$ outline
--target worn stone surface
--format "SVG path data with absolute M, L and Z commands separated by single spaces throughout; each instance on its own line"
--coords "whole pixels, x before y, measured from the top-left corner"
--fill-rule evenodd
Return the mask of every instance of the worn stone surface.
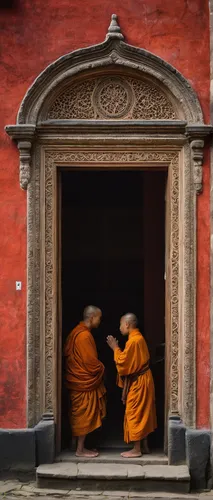
M 77 464 L 69 463 L 54 463 L 50 465 L 46 464 L 44 464 L 39 466 L 36 471 L 37 477 L 43 476 L 44 477 L 54 477 L 56 476 L 60 478 L 60 477 L 71 478 L 76 478 L 78 473 L 78 469 Z M 93 475 L 94 473 L 94 467 L 93 469 Z
M 42 420 L 39 424 L 35 426 L 36 450 L 36 461 L 37 465 L 42 464 L 51 463 L 54 461 L 55 449 L 55 424 L 53 420 Z
M 150 453 L 139 458 L 131 459 L 131 464 L 144 465 L 164 465 L 168 464 L 168 460 L 167 456 L 163 453 Z M 91 463 L 104 463 L 123 464 L 124 460 L 117 451 L 113 451 L 109 450 L 110 451 L 104 452 L 100 451 L 99 456 L 93 459 Z M 88 463 L 89 460 L 85 458 L 79 458 L 79 456 L 77 460 L 75 453 L 70 451 L 63 451 L 57 456 L 56 461 L 59 462 Z
M 183 466 L 144 466 L 143 468 L 145 476 L 145 478 L 155 479 L 172 480 L 179 480 L 188 481 L 190 480 L 189 471 L 187 466 L 181 465 Z
M 148 479 L 178 480 L 189 481 L 190 477 L 187 465 L 178 466 L 158 465 L 147 465 L 141 466 L 130 463 L 120 464 L 109 464 L 101 463 L 97 464 L 89 463 L 77 463 L 79 464 L 60 462 L 62 463 L 56 463 L 49 465 L 48 464 L 42 465 L 37 468 L 37 477 L 54 477 L 63 478 L 92 479 L 119 479 L 128 478 L 141 479 L 144 477 Z
M 180 421 L 176 420 L 169 420 L 168 431 L 168 460 L 170 465 L 176 465 L 185 464 L 186 454 L 185 434 L 186 430 L 184 425 Z
M 17 481 L 8 482 L 10 481 L 3 482 L 5 481 L 0 481 L 0 496 L 11 491 L 13 491 L 17 490 L 21 487 L 19 482 Z
M 207 484 L 208 466 L 210 458 L 210 431 L 188 429 L 186 432 L 186 449 L 187 463 L 189 468 L 191 479 L 191 485 L 192 489 L 202 490 L 206 488 Z
M 68 463 L 59 463 L 57 464 L 39 466 L 37 470 L 37 486 L 40 488 L 48 488 L 73 489 L 80 488 L 86 490 L 91 490 L 108 491 L 112 490 L 129 491 L 139 491 L 143 490 L 150 491 L 170 491 L 189 492 L 190 477 L 187 466 L 178 466 L 148 465 L 142 466 L 129 463 L 122 464 L 106 464 L 78 463 L 76 471 L 70 468 L 76 464 Z
M 0 469 L 6 469 L 21 470 L 29 471 L 35 468 L 35 434 L 33 429 L 12 430 L 8 431 L 0 429 Z
M 114 479 L 127 478 L 128 476 L 128 467 L 125 463 L 124 465 L 118 464 L 116 466 L 112 464 L 96 464 L 94 469 L 94 465 L 89 463 L 87 464 L 78 464 L 78 470 L 77 475 L 78 479 L 86 479 L 94 477 L 98 479 L 108 479 L 112 478 Z M 135 467 L 137 468 L 137 466 L 132 466 L 132 468 Z
M 127 475 L 129 479 L 133 478 L 138 479 L 143 479 L 145 474 L 144 471 L 144 467 L 139 465 L 136 465 L 128 464 L 127 471 Z
M 198 494 L 184 494 L 176 492 L 176 493 L 161 491 L 145 491 L 109 490 L 98 491 L 96 490 L 85 490 L 80 487 L 73 488 L 70 490 L 48 489 L 43 489 L 36 488 L 35 482 L 23 483 L 17 480 L 12 481 L 4 480 L 0 481 L 0 496 L 8 500 L 13 500 L 16 498 L 39 498 L 39 500 L 49 500 L 57 498 L 65 499 L 66 498 L 72 498 L 82 500 L 109 500 L 107 499 L 117 500 L 121 498 L 124 500 L 128 498 L 134 500 L 141 498 L 145 500 L 213 500 L 213 491 Z
M 37 488 L 36 485 L 24 485 L 21 489 L 22 493 L 24 490 L 24 492 L 31 493 L 35 495 L 41 494 L 44 495 L 55 495 L 53 494 L 62 495 L 66 495 L 69 491 L 70 490 L 65 490 L 46 488 Z
M 69 478 L 69 477 L 81 479 L 108 479 L 112 478 L 116 479 L 129 478 L 141 479 L 144 477 L 154 479 L 159 479 L 159 478 L 172 480 L 180 479 L 188 481 L 190 479 L 188 467 L 185 465 L 178 466 L 158 465 L 136 465 L 131 463 L 117 464 L 107 464 L 103 463 L 95 464 L 95 468 L 93 463 L 75 463 L 59 462 L 59 463 L 40 465 L 37 469 L 37 477 L 60 477 Z

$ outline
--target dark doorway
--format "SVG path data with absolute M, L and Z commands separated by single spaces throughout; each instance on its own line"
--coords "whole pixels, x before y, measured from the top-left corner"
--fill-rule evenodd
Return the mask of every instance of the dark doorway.
M 93 332 L 97 346 L 100 359 L 106 367 L 105 382 L 107 390 L 107 416 L 102 429 L 95 437 L 101 447 L 123 448 L 123 422 L 124 408 L 121 401 L 121 391 L 116 386 L 116 373 L 112 353 L 106 343 L 106 336 L 111 333 L 117 337 L 122 348 L 126 344 L 119 331 L 119 317 L 130 310 L 139 317 L 139 326 L 147 341 L 151 353 L 152 367 L 156 388 L 156 399 L 158 419 L 158 430 L 149 438 L 149 443 L 152 448 L 163 448 L 164 412 L 164 292 L 165 190 L 166 172 L 126 171 L 81 171 L 61 171 L 62 201 L 62 345 L 70 331 L 81 320 L 84 307 L 90 303 L 102 308 L 103 320 L 98 330 Z M 68 395 L 62 383 L 62 448 L 70 448 L 71 436 L 68 419 Z M 90 436 L 91 443 L 95 436 Z

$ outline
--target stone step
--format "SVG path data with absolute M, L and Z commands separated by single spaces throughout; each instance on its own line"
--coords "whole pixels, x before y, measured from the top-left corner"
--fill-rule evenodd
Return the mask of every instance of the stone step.
M 77 489 L 97 491 L 104 491 L 117 490 L 130 492 L 145 491 L 161 491 L 179 493 L 188 493 L 190 486 L 190 479 L 188 467 L 184 465 L 179 466 L 159 465 L 139 465 L 131 463 L 118 464 L 96 463 L 90 461 L 90 463 L 79 463 L 64 462 L 41 465 L 36 470 L 37 487 L 42 488 Z
M 129 463 L 129 460 L 122 458 L 120 454 L 122 450 L 104 450 L 99 452 L 99 456 L 93 459 L 92 463 L 99 463 L 120 464 Z M 168 458 L 165 454 L 161 453 L 153 453 L 151 454 L 145 454 L 139 458 L 131 459 L 131 464 L 142 465 L 168 465 Z M 56 458 L 56 462 L 60 462 L 83 463 L 91 463 L 91 460 L 87 458 L 77 458 L 74 452 L 72 452 L 69 450 L 65 450 L 59 454 Z

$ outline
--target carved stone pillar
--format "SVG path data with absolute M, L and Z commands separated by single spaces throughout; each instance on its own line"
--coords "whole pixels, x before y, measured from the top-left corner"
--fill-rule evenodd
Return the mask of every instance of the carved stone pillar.
M 18 147 L 20 155 L 20 169 L 19 173 L 20 185 L 22 189 L 26 190 L 29 182 L 31 173 L 30 169 L 31 153 L 31 146 L 32 146 L 31 142 L 27 141 L 19 141 L 18 143 Z
M 35 125 L 9 125 L 5 127 L 7 133 L 11 138 L 17 142 L 18 150 L 19 148 L 20 160 L 19 171 L 20 185 L 22 189 L 26 190 L 30 181 L 31 173 L 31 150 L 35 133 Z
M 191 151 L 191 155 L 193 170 L 193 177 L 195 190 L 197 194 L 202 193 L 203 185 L 203 179 L 202 170 L 204 155 L 204 146 L 205 142 L 204 140 L 212 131 L 212 127 L 207 125 L 203 125 L 193 126 L 194 125 L 186 127 L 187 134 L 189 138 Z
M 203 185 L 202 181 L 202 177 L 203 178 L 202 174 L 203 156 L 204 140 L 194 140 L 190 143 L 192 158 L 193 164 L 193 168 L 194 186 L 197 194 L 201 194 Z

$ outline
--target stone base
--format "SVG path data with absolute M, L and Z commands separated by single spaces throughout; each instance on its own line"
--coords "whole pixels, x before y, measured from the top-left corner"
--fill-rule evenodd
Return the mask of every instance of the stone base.
M 36 452 L 35 433 L 32 429 L 12 430 L 6 430 L 0 429 L 0 469 L 5 470 L 10 469 L 24 471 L 28 471 L 34 469 L 36 465 Z
M 10 430 L 0 429 L 0 471 L 6 471 L 27 472 L 35 470 L 35 467 L 41 464 L 51 464 L 55 459 L 55 425 L 53 420 L 44 417 L 41 422 L 32 429 Z M 169 420 L 168 445 L 168 465 L 177 467 L 187 463 L 191 479 L 191 490 L 201 490 L 208 489 L 212 484 L 212 477 L 210 463 L 210 446 L 211 436 L 209 431 L 203 430 L 185 429 L 179 418 Z M 161 467 L 166 464 L 167 460 L 165 456 L 144 455 L 140 463 L 136 460 L 132 466 L 156 466 Z M 115 458 L 106 456 L 102 461 L 101 456 L 93 462 L 99 464 L 103 462 L 111 467 L 113 463 L 116 468 L 122 464 L 118 452 Z M 75 459 L 71 459 L 66 456 L 57 458 L 59 461 L 68 462 L 75 463 Z M 146 487 L 150 479 L 144 478 L 144 487 Z M 156 478 L 155 483 L 156 488 L 158 480 Z M 157 486 L 161 488 L 161 483 Z
M 191 490 L 201 490 L 208 489 L 211 483 L 210 456 L 210 446 L 211 436 L 210 431 L 206 430 L 186 429 L 179 418 L 169 419 L 168 438 L 168 463 L 171 465 L 179 465 L 185 463 L 188 465 L 191 479 Z
M 179 418 L 175 419 L 169 419 L 168 438 L 168 461 L 170 465 L 180 465 L 186 463 L 186 450 L 185 435 L 186 429 Z
M 55 448 L 55 426 L 53 420 L 42 420 L 35 428 L 7 430 L 9 429 L 0 429 L 0 471 L 12 470 L 21 472 L 21 471 L 25 472 L 34 470 L 37 465 L 41 464 L 50 463 L 54 460 Z
M 208 487 L 209 474 L 210 466 L 210 431 L 189 429 L 186 432 L 186 451 L 187 463 L 189 468 L 191 479 L 191 488 L 195 490 L 202 490 Z

